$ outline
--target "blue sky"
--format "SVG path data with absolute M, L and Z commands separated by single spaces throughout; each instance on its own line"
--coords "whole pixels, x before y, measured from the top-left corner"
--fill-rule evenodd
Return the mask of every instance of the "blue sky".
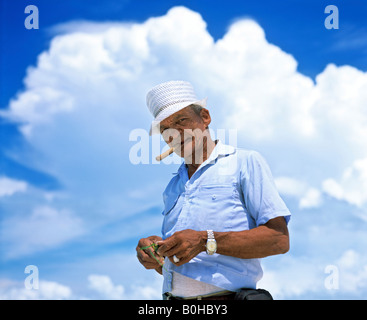
M 260 151 L 268 161 L 280 192 L 293 214 L 290 225 L 291 249 L 288 255 L 263 259 L 265 275 L 260 284 L 280 299 L 339 299 L 364 298 L 367 293 L 367 260 L 365 256 L 367 217 L 367 114 L 365 108 L 367 81 L 367 3 L 361 1 L 225 1 L 90 1 L 32 1 L 39 8 L 39 30 L 27 30 L 24 25 L 26 1 L 1 0 L 0 190 L 1 242 L 0 298 L 124 299 L 159 298 L 161 278 L 138 265 L 134 251 L 138 238 L 160 232 L 162 203 L 161 194 L 178 164 L 131 165 L 129 153 L 134 143 L 128 137 L 135 128 L 148 128 L 151 118 L 145 106 L 145 93 L 153 85 L 169 79 L 183 78 L 193 82 L 199 96 L 207 96 L 213 120 L 213 129 L 226 128 L 236 129 L 238 146 Z M 36 264 L 40 274 L 40 290 L 24 290 L 24 267 Z M 325 29 L 325 7 L 332 4 L 339 8 L 339 30 Z M 327 289 L 327 279 L 326 266 L 335 266 L 338 271 L 338 289 Z

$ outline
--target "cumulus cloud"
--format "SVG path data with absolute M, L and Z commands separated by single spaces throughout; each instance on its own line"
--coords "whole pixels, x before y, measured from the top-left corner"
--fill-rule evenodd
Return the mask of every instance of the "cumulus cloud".
M 322 202 L 322 193 L 318 189 L 310 187 L 306 183 L 293 178 L 287 177 L 279 177 L 274 179 L 278 190 L 280 194 L 297 198 L 299 201 L 299 208 L 303 209 L 307 208 L 311 208 L 320 206 Z
M 326 193 L 335 198 L 339 200 L 344 200 L 356 206 L 360 207 L 367 203 L 367 158 L 359 159 L 353 162 L 352 166 L 346 168 L 342 175 L 341 179 L 334 179 L 330 178 L 325 180 L 323 183 L 323 188 Z
M 17 192 L 23 192 L 27 190 L 27 184 L 26 182 L 12 179 L 2 176 L 1 178 L 0 176 L 0 197 L 6 196 L 10 196 Z
M 51 42 L 49 50 L 40 54 L 37 65 L 29 69 L 25 81 L 26 89 L 11 101 L 8 109 L 3 115 L 22 123 L 23 132 L 32 145 L 47 153 L 47 163 L 33 160 L 35 166 L 44 168 L 70 186 L 77 184 L 85 186 L 85 182 L 78 179 L 91 173 L 101 179 L 114 183 L 113 174 L 121 170 L 114 159 L 123 164 L 131 144 L 126 141 L 126 135 L 136 127 L 148 127 L 151 118 L 145 105 L 145 94 L 150 87 L 161 81 L 177 78 L 185 78 L 193 82 L 200 96 L 209 96 L 209 107 L 213 114 L 213 125 L 217 127 L 237 128 L 239 136 L 239 143 L 253 147 L 281 149 L 287 153 L 274 153 L 272 161 L 279 161 L 286 156 L 293 156 L 287 162 L 305 163 L 310 160 L 316 162 L 308 168 L 312 180 L 318 172 L 316 161 L 321 168 L 328 165 L 332 178 L 342 170 L 342 166 L 364 156 L 366 152 L 364 141 L 367 141 L 367 116 L 363 104 L 366 99 L 367 74 L 350 66 L 337 67 L 331 64 L 314 80 L 297 72 L 297 62 L 294 57 L 267 41 L 264 30 L 254 20 L 242 19 L 233 23 L 223 38 L 215 42 L 206 29 L 206 23 L 199 14 L 183 7 L 174 7 L 165 16 L 149 19 L 143 23 L 99 24 L 80 22 L 80 28 L 63 25 L 64 34 L 55 37 Z M 91 162 L 79 172 L 74 168 L 82 166 L 86 158 Z M 113 169 L 103 168 L 98 164 L 109 162 Z M 341 160 L 331 162 L 325 153 Z M 76 158 L 73 154 L 76 147 L 80 156 Z M 302 152 L 303 156 L 294 157 L 296 152 Z M 54 141 L 61 142 L 54 146 Z
M 218 127 L 237 128 L 239 136 L 239 143 L 253 147 L 283 150 L 272 156 L 274 162 L 284 161 L 284 156 L 293 157 L 286 162 L 308 164 L 310 180 L 319 175 L 319 167 L 329 166 L 327 172 L 334 177 L 344 169 L 345 165 L 365 156 L 367 136 L 367 116 L 363 104 L 366 99 L 367 74 L 350 66 L 337 67 L 331 64 L 313 80 L 297 71 L 297 62 L 294 57 L 267 41 L 264 30 L 254 20 L 242 19 L 233 23 L 223 38 L 215 42 L 206 29 L 206 23 L 199 14 L 183 7 L 177 7 L 170 10 L 165 16 L 149 19 L 143 23 L 97 24 L 83 22 L 78 29 L 72 21 L 73 28 L 63 25 L 63 34 L 55 37 L 50 44 L 50 49 L 40 54 L 37 65 L 29 69 L 25 79 L 26 89 L 11 101 L 8 109 L 3 115 L 21 123 L 23 132 L 30 142 L 48 156 L 43 163 L 32 158 L 32 164 L 55 175 L 69 186 L 97 188 L 91 184 L 85 185 L 85 176 L 92 174 L 116 187 L 116 178 L 123 178 L 115 173 L 122 169 L 116 164 L 124 164 L 131 144 L 127 143 L 126 135 L 136 127 L 149 127 L 150 115 L 145 106 L 145 93 L 152 86 L 161 81 L 178 78 L 188 79 L 193 82 L 200 96 L 209 96 L 209 107 L 213 114 L 213 126 Z M 89 159 L 89 165 L 81 170 L 75 170 L 83 166 L 85 159 Z M 99 165 L 106 162 L 110 163 L 109 169 Z M 335 157 L 341 161 L 330 161 L 330 157 Z M 77 148 L 79 157 L 72 156 Z
M 307 189 L 307 184 L 303 182 L 293 178 L 287 177 L 279 177 L 275 178 L 275 183 L 279 192 L 283 194 L 292 196 L 301 197 Z
M 38 288 L 31 288 L 27 289 L 23 283 L 18 282 L 5 279 L 0 279 L 0 300 L 81 300 L 97 299 L 100 300 L 157 300 L 161 299 L 161 283 L 153 279 L 151 285 L 130 285 L 127 291 L 124 286 L 119 284 L 114 284 L 110 277 L 106 275 L 91 274 L 87 277 L 88 285 L 87 290 L 84 290 L 83 293 L 75 293 L 69 286 L 53 281 L 40 280 Z
M 264 270 L 264 277 L 259 281 L 258 286 L 261 288 L 265 288 L 272 294 L 274 299 L 278 300 L 283 299 L 306 299 L 313 296 L 317 292 L 324 291 L 323 283 L 325 275 L 319 266 L 312 263 L 309 259 L 288 257 L 282 257 L 282 258 L 277 267 L 272 266 L 271 268 L 265 267 Z
M 89 288 L 94 291 L 98 293 L 99 298 L 103 299 L 112 300 L 144 300 L 161 299 L 161 283 L 153 280 L 152 285 L 134 285 L 130 286 L 128 290 L 125 290 L 125 287 L 121 285 L 115 285 L 112 281 L 110 277 L 106 275 L 101 275 L 93 274 L 88 276 Z
M 310 299 L 311 296 L 315 299 L 363 299 L 364 295 L 364 291 L 367 284 L 367 262 L 364 255 L 352 249 L 346 249 L 337 259 L 330 261 L 320 259 L 319 263 L 315 264 L 313 259 L 301 258 L 297 258 L 290 256 L 282 258 L 277 267 L 265 268 L 263 279 L 259 281 L 259 286 L 268 289 L 273 295 L 274 299 Z
M 5 258 L 12 258 L 25 255 L 29 255 L 38 251 L 53 248 L 66 242 L 69 240 L 81 235 L 85 232 L 82 220 L 76 216 L 69 210 L 60 210 L 47 206 L 38 206 L 28 215 L 24 216 L 20 219 L 17 217 L 4 218 L 3 223 L 2 238 L 6 246 L 3 251 Z
M 321 193 L 320 191 L 314 188 L 310 188 L 306 193 L 301 199 L 299 204 L 300 208 L 311 208 L 319 206 L 321 203 L 322 202 Z
M 362 290 L 364 290 L 367 285 L 367 260 L 364 256 L 352 249 L 349 249 L 344 252 L 341 257 L 337 260 L 335 265 L 339 268 L 339 283 L 340 281 L 339 289 L 349 293 L 355 294 L 359 298 L 364 298 L 360 294 Z
M 39 289 L 28 289 L 24 287 L 24 284 L 22 284 L 8 280 L 0 279 L 0 300 L 61 300 L 70 299 L 72 296 L 72 291 L 69 287 L 53 281 L 39 281 Z
M 90 275 L 88 278 L 89 283 L 89 287 L 94 290 L 101 294 L 104 298 L 109 299 L 116 300 L 120 300 L 124 298 L 124 287 L 120 285 L 114 285 L 112 281 L 108 276 L 102 275 Z

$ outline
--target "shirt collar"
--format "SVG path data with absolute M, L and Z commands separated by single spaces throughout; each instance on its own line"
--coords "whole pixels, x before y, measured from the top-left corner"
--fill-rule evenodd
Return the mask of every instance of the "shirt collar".
M 214 164 L 216 160 L 219 156 L 226 156 L 235 152 L 235 148 L 233 146 L 224 144 L 218 139 L 217 138 L 217 143 L 215 147 L 207 160 L 202 163 L 198 169 L 208 164 Z M 174 174 L 180 174 L 182 170 L 186 170 L 186 165 L 184 161 L 180 166 L 177 172 L 173 173 Z
M 204 163 L 205 164 L 210 163 L 214 163 L 216 159 L 220 156 L 225 156 L 231 154 L 235 152 L 235 148 L 232 146 L 223 144 L 218 138 L 217 142 L 218 141 L 215 147 L 209 157 Z

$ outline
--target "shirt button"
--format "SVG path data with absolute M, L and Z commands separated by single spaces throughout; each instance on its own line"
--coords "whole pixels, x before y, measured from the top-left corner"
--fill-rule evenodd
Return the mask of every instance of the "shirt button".
M 212 195 L 212 200 L 216 200 L 216 196 L 214 195 Z

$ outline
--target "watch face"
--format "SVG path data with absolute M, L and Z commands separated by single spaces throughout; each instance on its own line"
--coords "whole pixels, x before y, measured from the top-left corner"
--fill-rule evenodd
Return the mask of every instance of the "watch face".
M 208 241 L 207 244 L 207 250 L 212 252 L 216 251 L 217 245 L 215 241 Z

